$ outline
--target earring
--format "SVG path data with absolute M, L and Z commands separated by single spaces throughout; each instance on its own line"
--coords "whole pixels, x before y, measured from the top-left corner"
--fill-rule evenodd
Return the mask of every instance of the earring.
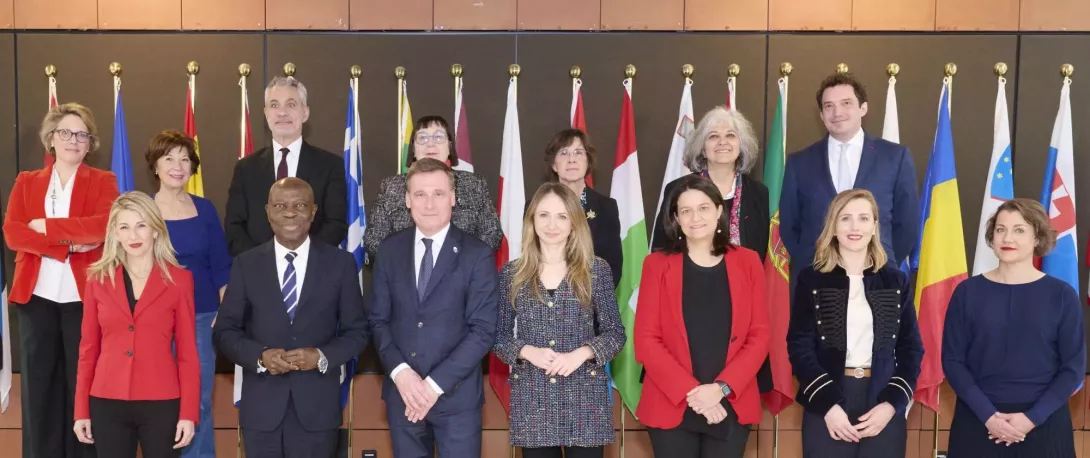
M 716 233 L 722 233 L 722 232 L 721 228 L 717 228 Z

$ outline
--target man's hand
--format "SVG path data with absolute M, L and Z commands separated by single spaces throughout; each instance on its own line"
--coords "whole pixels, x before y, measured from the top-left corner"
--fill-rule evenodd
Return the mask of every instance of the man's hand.
M 318 369 L 317 368 L 320 357 L 317 348 L 302 348 L 291 350 L 286 352 L 283 359 L 292 366 L 292 370 L 298 370 L 306 371 Z
M 407 408 L 406 413 L 407 417 L 416 412 L 422 412 L 426 413 L 426 403 L 423 397 L 415 397 L 414 392 L 415 386 L 423 380 L 419 376 L 412 368 L 406 368 L 399 372 L 394 380 L 395 384 L 402 399 Z
M 409 421 L 413 423 L 423 420 L 432 407 L 434 406 L 438 399 L 439 395 L 426 380 L 419 380 L 413 388 L 414 392 L 414 397 L 418 395 L 424 398 L 426 404 L 423 409 L 414 410 L 407 414 Z
M 282 349 L 267 349 L 262 352 L 261 359 L 261 363 L 271 375 L 279 375 L 294 370 L 293 366 L 283 358 L 289 353 Z

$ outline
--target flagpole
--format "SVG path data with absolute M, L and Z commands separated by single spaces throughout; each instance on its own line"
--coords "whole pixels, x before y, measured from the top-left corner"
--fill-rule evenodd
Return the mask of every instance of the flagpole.
M 120 85 L 121 85 L 120 76 L 122 72 L 122 67 L 120 63 L 116 62 L 112 62 L 109 66 L 109 70 L 112 76 L 113 74 L 114 96 L 114 102 L 113 106 L 116 115 L 118 97 Z
M 401 66 L 395 67 L 395 77 L 397 78 L 398 98 L 397 114 L 398 118 L 397 123 L 398 127 L 397 132 L 397 144 L 396 153 L 397 159 L 395 162 L 397 174 L 401 173 L 403 159 L 401 155 L 405 134 L 406 125 L 404 121 L 404 113 L 405 81 L 406 69 Z
M 779 96 L 783 99 L 782 104 L 783 126 L 786 126 L 788 87 L 789 76 L 793 70 L 793 66 L 789 62 L 783 62 L 780 66 L 779 70 L 781 74 L 781 79 L 783 82 L 783 93 Z M 779 446 L 780 424 L 779 414 L 777 413 L 773 418 L 773 458 L 778 458 Z M 783 143 L 780 150 L 786 152 L 786 127 L 784 127 Z
M 455 98 L 454 117 L 453 117 L 455 125 L 454 132 L 457 135 L 461 102 L 462 74 L 463 76 L 464 69 L 461 64 L 456 63 L 451 66 L 451 72 L 454 82 L 454 92 Z
M 251 69 L 250 65 L 246 63 L 239 64 L 238 70 L 240 78 L 239 82 L 240 90 L 240 137 L 238 159 L 244 158 L 246 151 L 246 134 L 249 126 L 247 125 L 248 117 L 248 104 L 247 81 L 248 77 L 251 73 Z
M 740 73 L 740 65 L 733 63 L 728 66 L 728 78 L 727 82 L 728 88 L 728 108 L 733 111 L 737 111 L 736 104 L 736 80 Z

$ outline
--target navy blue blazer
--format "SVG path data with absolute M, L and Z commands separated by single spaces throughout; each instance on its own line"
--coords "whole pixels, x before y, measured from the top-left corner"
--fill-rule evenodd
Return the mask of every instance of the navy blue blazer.
M 907 257 L 917 240 L 919 228 L 920 206 L 916 174 L 912 157 L 908 149 L 903 146 L 866 134 L 854 188 L 868 190 L 873 193 L 878 205 L 881 240 L 890 260 L 898 264 Z M 791 257 L 792 272 L 796 273 L 813 263 L 816 242 L 823 230 L 825 215 L 830 204 L 837 193 L 829 171 L 828 148 L 828 134 L 824 138 L 801 151 L 788 156 L 779 207 L 781 237 Z
M 371 305 L 369 315 L 377 352 L 387 376 L 384 380 L 382 394 L 388 408 L 404 410 L 403 401 L 389 373 L 404 362 L 422 378 L 430 377 L 444 391 L 431 411 L 442 413 L 453 413 L 480 408 L 484 401 L 481 362 L 491 349 L 495 341 L 498 316 L 498 274 L 492 249 L 479 239 L 451 224 L 435 265 L 423 301 L 419 299 L 416 283 L 414 246 L 416 227 L 404 229 L 386 238 L 379 246 L 373 273 Z
M 350 253 L 311 237 L 307 270 L 294 319 L 289 321 L 281 293 L 273 241 L 269 241 L 236 257 L 232 267 L 229 283 L 214 326 L 214 339 L 217 347 L 232 361 L 244 369 L 239 421 L 241 428 L 273 432 L 282 422 L 290 396 L 302 423 L 311 431 L 336 429 L 343 423 L 340 401 L 339 367 L 362 352 L 368 341 L 367 321 L 355 261 Z M 257 362 L 266 348 L 291 349 L 317 347 L 326 357 L 329 365 L 325 374 L 316 371 L 295 371 L 279 375 L 258 372 Z
M 812 267 L 805 267 L 797 277 L 787 340 L 789 357 L 799 385 L 796 400 L 809 412 L 825 415 L 833 405 L 845 403 L 844 394 L 839 385 L 845 373 L 847 304 L 850 281 L 843 268 L 838 267 L 827 273 L 818 272 Z M 872 268 L 864 271 L 864 293 L 872 311 L 874 332 L 868 402 L 873 404 L 888 402 L 902 415 L 914 393 L 924 351 L 918 328 L 908 277 L 891 262 L 875 273 Z

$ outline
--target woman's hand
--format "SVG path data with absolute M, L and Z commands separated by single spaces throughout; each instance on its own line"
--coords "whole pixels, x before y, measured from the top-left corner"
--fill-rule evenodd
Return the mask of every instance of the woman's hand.
M 888 423 L 896 412 L 892 405 L 887 402 L 884 402 L 877 405 L 858 419 L 862 422 L 854 426 L 859 433 L 860 437 L 873 437 L 878 435 Z
M 31 220 L 28 224 L 29 228 L 34 231 L 42 235 L 46 235 L 46 226 L 44 218 L 36 218 L 38 219 Z
M 73 429 L 79 441 L 85 444 L 94 444 L 93 436 L 91 430 L 91 419 L 81 419 L 75 421 Z
M 709 424 L 717 424 L 725 420 L 728 414 L 725 408 L 721 404 L 717 404 L 710 408 L 703 414 L 707 420 Z
M 195 425 L 193 421 L 189 420 L 179 420 L 177 424 L 174 449 L 184 448 L 190 444 L 194 436 Z
M 558 354 L 548 369 L 546 369 L 546 376 L 559 375 L 563 377 L 569 376 L 583 364 L 593 356 L 593 352 L 587 347 L 582 347 L 571 352 Z
M 831 437 L 836 440 L 840 440 L 850 442 L 858 442 L 861 440 L 859 433 L 851 423 L 847 415 L 839 405 L 834 405 L 825 416 L 825 422 Z
M 1008 421 L 1004 414 L 996 412 L 986 421 L 985 425 L 989 433 L 989 437 L 998 443 L 1005 442 L 1009 444 L 1023 441 L 1026 435 L 1020 431 Z
M 717 383 L 698 385 L 687 393 L 687 403 L 696 413 L 704 415 L 706 411 L 714 409 L 715 406 L 721 406 L 720 402 L 723 398 L 723 391 Z
M 536 367 L 548 371 L 558 356 L 553 350 L 546 348 L 540 348 L 529 345 L 525 345 L 520 351 L 519 356 L 523 359 L 529 362 Z

